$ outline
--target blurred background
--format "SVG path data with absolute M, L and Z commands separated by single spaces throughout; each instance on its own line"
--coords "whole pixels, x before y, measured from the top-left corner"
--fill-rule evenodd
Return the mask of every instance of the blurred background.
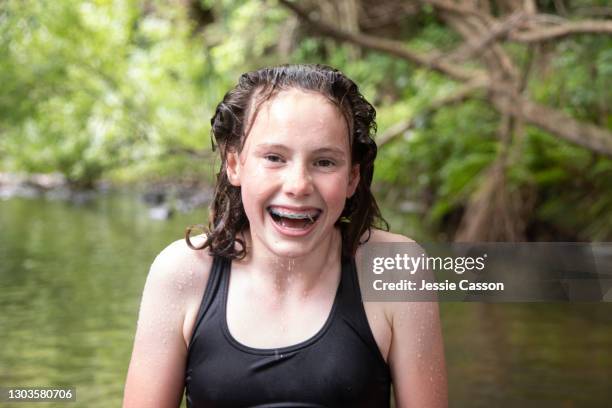
M 163 246 L 181 237 L 187 224 L 206 223 L 211 184 L 220 162 L 210 148 L 210 118 L 217 104 L 243 72 L 263 66 L 291 62 L 324 63 L 339 68 L 357 82 L 366 98 L 377 107 L 379 152 L 373 189 L 393 230 L 423 242 L 474 241 L 612 241 L 612 8 L 607 0 L 307 0 L 303 1 L 177 0 L 3 0 L 0 11 L 0 386 L 76 386 L 78 407 L 120 407 L 141 293 L 150 263 Z M 507 406 L 608 407 L 612 392 L 612 307 L 607 303 L 487 304 L 443 303 L 441 309 L 448 365 L 451 407 Z

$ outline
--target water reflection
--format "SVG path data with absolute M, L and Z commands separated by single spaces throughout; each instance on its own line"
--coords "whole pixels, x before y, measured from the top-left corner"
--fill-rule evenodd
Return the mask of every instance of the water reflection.
M 156 253 L 168 243 L 180 236 L 186 224 L 202 220 L 203 211 L 175 217 L 170 223 L 148 220 L 145 206 L 133 197 L 107 196 L 87 205 L 77 206 L 58 201 L 12 199 L 0 203 L 0 283 L 2 290 L 0 297 L 0 384 L 31 386 L 73 385 L 77 387 L 77 406 L 90 407 L 120 406 L 123 383 L 129 358 L 140 296 L 148 268 Z
M 200 210 L 187 214 L 178 214 L 169 221 L 153 221 L 149 219 L 146 206 L 133 196 L 108 195 L 81 206 L 40 199 L 11 199 L 0 203 L 0 385 L 32 386 L 77 386 L 77 402 L 74 407 L 104 407 L 119 406 L 136 323 L 137 310 L 148 267 L 161 248 L 181 236 L 185 225 L 204 222 L 204 211 Z M 609 387 L 612 370 L 612 307 L 608 304 L 473 304 L 445 303 L 441 308 L 448 363 L 451 405 L 459 407 L 501 406 L 606 406 L 612 395 Z M 400 214 L 390 214 L 392 225 L 396 227 Z M 39 407 L 54 405 L 40 402 Z
M 525 406 L 577 407 L 594 406 L 607 406 L 611 395 L 609 385 L 612 372 L 612 324 L 611 308 L 609 304 L 470 304 L 449 303 L 441 305 L 449 372 L 451 405 L 476 407 L 493 405 L 506 407 Z

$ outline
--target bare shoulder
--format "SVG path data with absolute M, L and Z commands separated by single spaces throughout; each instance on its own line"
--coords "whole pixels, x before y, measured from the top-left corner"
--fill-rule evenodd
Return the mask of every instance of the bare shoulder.
M 179 282 L 190 278 L 196 273 L 201 277 L 209 272 L 209 268 L 212 263 L 212 259 L 207 250 L 194 250 L 188 247 L 184 239 L 180 239 L 171 243 L 162 250 L 156 257 L 151 266 L 149 277 L 150 278 L 162 281 L 175 281 Z M 205 236 L 201 235 L 192 238 L 193 245 L 197 247 L 203 243 Z
M 395 333 L 401 328 L 410 326 L 418 323 L 415 321 L 408 323 L 408 320 L 412 318 L 416 320 L 429 317 L 432 305 L 425 302 L 388 302 L 378 302 L 378 306 L 383 312 L 388 321 L 390 330 Z M 372 228 L 369 239 L 366 243 L 360 246 L 356 254 L 358 272 L 363 265 L 363 249 L 367 244 L 376 243 L 387 243 L 392 244 L 397 243 L 412 244 L 406 250 L 417 253 L 421 253 L 421 247 L 412 239 L 403 235 Z M 359 274 L 361 280 L 365 272 Z M 362 287 L 367 282 L 359 282 Z M 362 240 L 363 242 L 367 236 L 367 231 Z
M 437 407 L 448 407 L 448 402 L 445 360 L 438 305 L 436 301 L 426 302 L 405 302 L 379 302 L 371 307 L 383 312 L 388 324 L 387 328 L 389 335 L 387 361 L 390 367 L 393 380 L 396 405 L 398 407 L 416 406 Z M 374 243 L 414 243 L 415 241 L 403 235 L 372 229 L 369 242 Z M 429 271 L 423 271 L 424 279 L 433 279 Z M 422 248 L 417 244 L 409 249 L 416 250 L 420 253 Z
M 198 307 L 207 283 L 212 263 L 212 257 L 206 249 L 200 250 L 194 250 L 187 246 L 186 242 L 182 239 L 171 243 L 157 255 L 150 268 L 143 294 L 143 307 L 153 307 L 158 308 L 163 304 L 168 303 L 176 311 L 175 316 L 180 319 L 181 327 L 184 335 L 188 335 L 190 329 L 189 322 L 193 320 L 194 310 Z M 205 239 L 204 235 L 192 238 L 193 245 L 197 247 L 202 244 Z M 153 299 L 152 303 L 144 303 L 145 299 Z
M 191 250 L 183 240 L 177 240 L 162 250 L 153 261 L 147 277 L 142 297 L 131 359 L 124 394 L 124 407 L 149 407 L 154 400 L 156 407 L 179 407 L 184 388 L 184 374 L 188 343 L 193 325 L 194 315 L 207 282 L 211 263 L 211 258 L 205 250 Z M 203 237 L 196 237 L 192 241 L 196 247 L 202 243 Z
M 416 242 L 412 239 L 403 235 L 382 230 L 374 228 L 371 228 L 370 231 L 366 231 L 362 236 L 360 241 L 365 243 L 358 247 L 356 254 L 356 258 L 358 261 L 361 259 L 363 246 L 369 243 L 412 243 Z
M 378 229 L 372 228 L 371 230 L 369 242 L 416 242 L 410 238 L 403 235 L 390 232 Z

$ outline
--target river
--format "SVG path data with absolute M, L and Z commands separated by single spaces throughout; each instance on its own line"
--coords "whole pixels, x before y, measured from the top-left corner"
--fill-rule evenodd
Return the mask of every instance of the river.
M 149 266 L 157 253 L 170 242 L 182 236 L 185 226 L 204 221 L 206 215 L 203 209 L 178 214 L 166 221 L 150 220 L 146 205 L 133 194 L 105 194 L 88 203 L 79 205 L 57 200 L 13 198 L 0 202 L 0 386 L 72 386 L 76 388 L 76 402 L 68 404 L 36 403 L 35 407 L 58 406 L 101 408 L 120 406 L 135 328 L 140 297 Z M 450 407 L 512 407 L 516 406 L 585 407 L 609 406 L 612 393 L 612 303 L 572 304 L 516 304 L 442 303 L 441 310 L 449 377 Z M 391 222 L 406 227 L 401 214 L 391 214 Z M 21 403 L 2 406 L 25 407 Z

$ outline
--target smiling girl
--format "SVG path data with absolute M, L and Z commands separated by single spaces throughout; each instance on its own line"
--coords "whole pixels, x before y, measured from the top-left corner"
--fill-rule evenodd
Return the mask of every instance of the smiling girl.
M 262 69 L 242 75 L 238 85 L 224 96 L 211 121 L 213 135 L 222 156 L 208 234 L 184 239 L 171 244 L 156 257 L 146 281 L 124 397 L 124 407 L 179 407 L 184 390 L 189 407 L 389 407 L 392 383 L 396 407 L 442 407 L 447 405 L 446 377 L 437 303 L 363 302 L 357 268 L 363 242 L 409 242 L 408 238 L 375 228 L 385 224 L 370 189 L 377 147 L 371 137 L 375 129 L 375 112 L 350 79 L 335 69 L 319 65 L 288 65 Z

